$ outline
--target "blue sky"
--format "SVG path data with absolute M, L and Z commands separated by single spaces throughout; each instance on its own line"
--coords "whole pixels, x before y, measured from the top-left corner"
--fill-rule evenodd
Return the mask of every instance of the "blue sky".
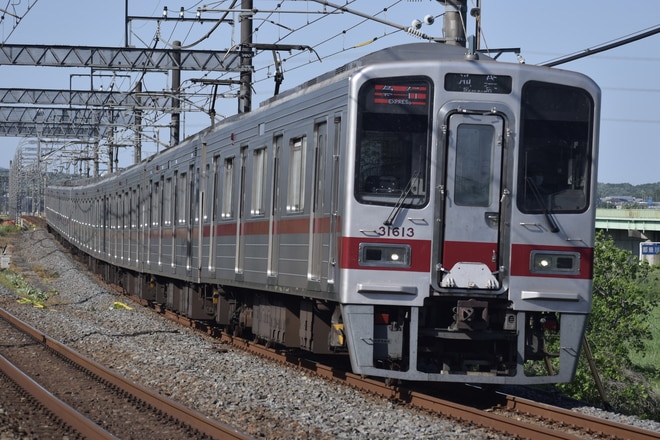
M 600 141 L 599 182 L 638 184 L 660 182 L 660 116 L 657 111 L 660 95 L 659 35 L 558 67 L 585 73 L 599 84 L 603 93 Z M 631 2 L 584 0 L 482 0 L 482 48 L 519 47 L 527 64 L 539 64 L 623 38 L 660 25 L 660 0 L 640 0 Z M 387 46 L 420 41 L 383 23 L 370 22 L 351 14 L 321 14 L 323 6 L 313 1 L 273 0 L 254 0 L 254 7 L 262 11 L 275 10 L 280 3 L 279 12 L 261 12 L 255 15 L 255 42 L 269 43 L 302 44 L 313 46 L 323 62 L 317 62 L 316 56 L 307 52 L 282 53 L 285 80 L 282 89 L 289 88 L 371 51 Z M 124 0 L 78 1 L 15 0 L 13 5 L 9 2 L 9 12 L 24 16 L 18 24 L 8 13 L 0 24 L 3 43 L 100 46 L 123 46 L 125 38 Z M 175 39 L 185 45 L 201 40 L 194 48 L 224 50 L 239 36 L 239 29 L 223 24 L 205 39 L 214 24 L 209 20 L 202 24 L 176 23 L 175 17 L 183 5 L 189 18 L 203 4 L 218 9 L 228 8 L 232 1 L 163 1 L 129 0 L 129 16 L 159 16 L 167 5 L 171 19 L 165 22 L 135 20 L 130 29 L 129 43 L 141 47 L 155 43 L 161 48 Z M 1 87 L 61 89 L 90 87 L 89 69 L 0 66 Z M 435 0 L 355 0 L 347 3 L 349 8 L 404 26 L 427 15 L 439 16 L 445 9 Z M 271 96 L 274 86 L 272 75 L 273 57 L 269 52 L 256 57 L 254 105 Z M 8 167 L 21 139 L 0 137 L 0 167 Z M 186 117 L 185 135 L 191 135 L 208 125 L 210 119 L 199 112 Z M 134 79 L 123 76 L 112 78 L 101 76 L 94 80 L 94 87 L 109 86 L 112 80 L 116 89 L 129 90 Z M 152 73 L 145 82 L 149 91 L 167 89 L 169 76 Z M 235 99 L 223 99 L 216 103 L 217 114 L 231 115 L 237 110 Z M 434 25 L 424 25 L 421 30 L 432 36 L 441 36 L 442 19 L 438 18 Z M 196 90 L 187 79 L 203 77 L 201 71 L 182 75 L 184 83 L 192 91 Z M 163 129 L 153 129 L 152 135 L 167 139 L 168 133 Z M 218 19 L 221 12 L 203 12 L 203 18 Z M 122 151 L 122 162 L 130 160 L 132 152 Z M 469 20 L 467 34 L 474 34 L 474 22 Z M 144 146 L 145 153 L 155 152 L 158 146 Z M 516 61 L 512 55 L 502 55 L 501 61 Z M 207 78 L 229 78 L 219 73 L 212 73 Z M 346 4 L 346 0 L 336 0 L 330 3 Z M 165 124 L 169 119 L 163 118 L 156 123 Z M 27 4 L 34 6 L 26 13 Z

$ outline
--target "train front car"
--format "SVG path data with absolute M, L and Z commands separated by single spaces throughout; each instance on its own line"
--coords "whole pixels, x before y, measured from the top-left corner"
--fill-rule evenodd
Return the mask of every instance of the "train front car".
M 341 318 L 355 373 L 409 380 L 525 384 L 569 381 L 573 378 L 591 303 L 597 140 L 600 92 L 597 86 L 583 75 L 547 68 L 496 62 L 485 57 L 467 59 L 463 49 L 431 44 L 391 49 L 391 62 L 380 59 L 351 78 L 347 156 L 346 201 L 342 212 L 341 275 Z

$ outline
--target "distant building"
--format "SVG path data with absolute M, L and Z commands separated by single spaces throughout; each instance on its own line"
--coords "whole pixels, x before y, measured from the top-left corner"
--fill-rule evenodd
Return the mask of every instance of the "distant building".
M 9 184 L 9 169 L 4 168 L 0 168 L 0 215 L 7 215 L 9 210 L 8 202 Z
M 660 209 L 660 202 L 655 202 L 651 199 L 644 200 L 643 198 L 628 196 L 608 196 L 600 199 L 600 207 L 620 209 Z

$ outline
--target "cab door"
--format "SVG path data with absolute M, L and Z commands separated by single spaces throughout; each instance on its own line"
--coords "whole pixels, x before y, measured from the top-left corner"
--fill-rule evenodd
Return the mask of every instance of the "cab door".
M 449 116 L 446 144 L 444 211 L 441 218 L 440 275 L 440 286 L 446 288 L 477 289 L 497 290 L 500 285 L 497 273 L 500 262 L 499 250 L 500 232 L 499 224 L 502 164 L 503 150 L 502 146 L 504 123 L 502 117 L 490 114 L 461 114 Z

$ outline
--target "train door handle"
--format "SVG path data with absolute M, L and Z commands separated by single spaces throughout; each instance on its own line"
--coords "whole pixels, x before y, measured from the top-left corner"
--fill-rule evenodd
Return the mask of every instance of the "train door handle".
M 489 227 L 496 227 L 499 225 L 499 221 L 500 215 L 498 212 L 486 212 L 485 211 L 484 216 L 486 223 Z

